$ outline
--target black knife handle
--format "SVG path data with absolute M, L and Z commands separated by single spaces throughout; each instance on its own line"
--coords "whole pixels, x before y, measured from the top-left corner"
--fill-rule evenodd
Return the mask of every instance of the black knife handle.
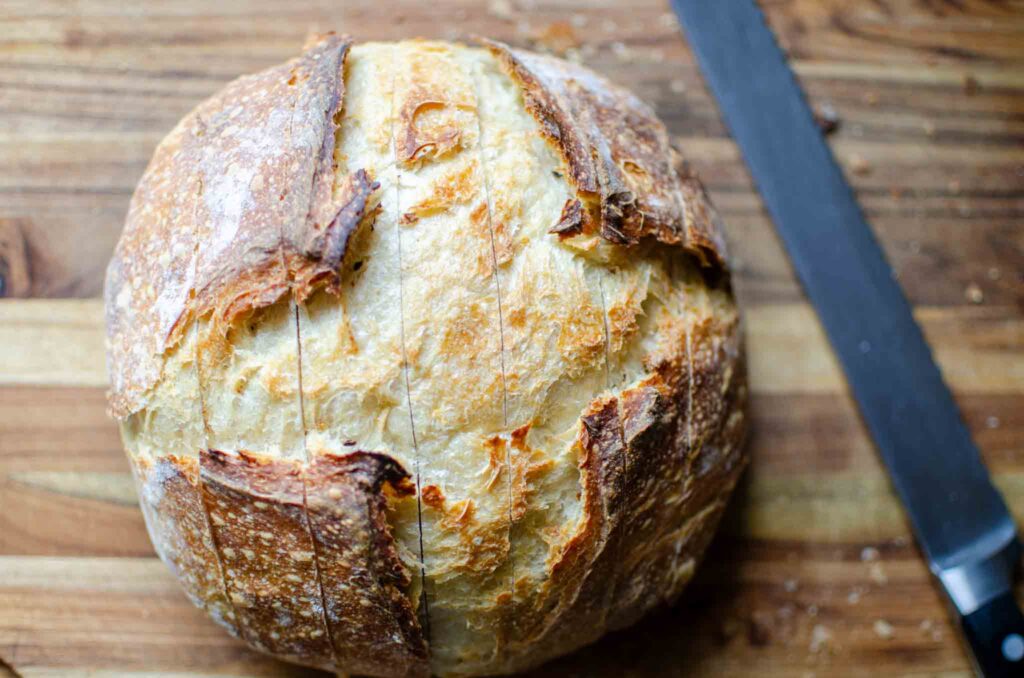
M 1011 591 L 996 597 L 968 615 L 961 618 L 964 634 L 972 653 L 979 673 L 986 678 L 1019 678 L 1024 675 L 1024 617 Z

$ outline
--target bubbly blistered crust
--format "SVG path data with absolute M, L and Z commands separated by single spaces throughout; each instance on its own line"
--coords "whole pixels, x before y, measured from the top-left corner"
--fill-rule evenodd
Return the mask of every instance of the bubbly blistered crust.
M 746 380 L 739 321 L 730 292 L 723 235 L 707 195 L 648 106 L 582 67 L 488 42 L 489 52 L 436 42 L 368 48 L 360 89 L 375 98 L 344 119 L 349 40 L 328 35 L 287 64 L 236 81 L 191 113 L 158 148 L 131 204 L 127 225 L 109 269 L 106 290 L 111 411 L 145 429 L 150 407 L 162 407 L 157 386 L 195 368 L 206 435 L 240 448 L 160 456 L 159 437 L 147 431 L 145 455 L 133 454 L 144 512 L 157 551 L 178 575 L 190 597 L 253 646 L 295 662 L 345 672 L 385 675 L 501 673 L 522 670 L 587 643 L 679 595 L 707 546 L 744 462 Z M 347 325 L 349 293 L 367 269 L 393 272 L 400 295 L 384 312 L 399 313 L 400 327 L 355 363 L 357 375 L 331 372 L 385 326 L 364 313 L 362 326 Z M 350 424 L 331 416 L 335 396 L 375 414 L 354 428 L 375 441 L 368 447 L 333 430 Z M 519 116 L 497 121 L 494 78 L 516 95 Z M 394 510 L 416 488 L 396 457 L 423 476 L 422 511 Z M 252 428 L 253 402 L 296 410 Z M 463 316 L 439 302 L 464 278 Z M 195 359 L 167 360 L 196 327 Z M 299 422 L 286 447 L 277 434 L 287 419 Z M 437 601 L 434 638 L 430 638 L 428 600 Z M 447 272 L 429 268 L 440 244 Z M 342 128 L 364 136 L 343 149 Z M 419 426 L 419 449 L 401 428 Z M 443 246 L 445 228 L 466 241 Z M 261 401 L 245 389 L 273 394 Z

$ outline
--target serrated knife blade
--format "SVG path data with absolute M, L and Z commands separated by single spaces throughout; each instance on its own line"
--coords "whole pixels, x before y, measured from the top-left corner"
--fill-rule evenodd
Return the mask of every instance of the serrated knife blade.
M 977 672 L 986 677 L 1024 676 L 1024 618 L 1013 596 L 1012 583 L 1021 556 L 1016 527 L 1002 498 L 996 490 L 887 261 L 818 128 L 799 85 L 754 0 L 670 0 L 727 125 L 736 140 L 804 288 L 821 319 L 880 454 L 910 518 L 916 536 L 961 625 Z

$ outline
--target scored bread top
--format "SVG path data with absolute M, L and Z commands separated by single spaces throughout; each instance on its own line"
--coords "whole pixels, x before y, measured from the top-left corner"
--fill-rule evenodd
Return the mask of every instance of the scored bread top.
M 269 305 L 289 291 L 304 300 L 320 278 L 335 276 L 349 237 L 364 215 L 373 184 L 363 170 L 344 177 L 340 196 L 330 190 L 338 180 L 331 165 L 335 148 L 336 117 L 345 93 L 340 67 L 353 41 L 331 35 L 289 64 L 237 80 L 185 117 L 159 145 L 134 194 L 123 233 L 107 271 L 106 297 L 111 411 L 119 418 L 138 410 L 159 376 L 163 353 L 178 342 L 190 320 L 214 309 L 228 321 L 239 313 Z M 523 89 L 525 105 L 563 157 L 577 198 L 592 209 L 580 211 L 579 224 L 594 216 L 598 232 L 610 242 L 634 244 L 648 234 L 665 243 L 682 245 L 710 265 L 724 267 L 726 252 L 720 228 L 697 179 L 674 165 L 681 162 L 661 122 L 644 102 L 582 67 L 487 40 L 486 45 Z M 210 256 L 199 256 L 200 245 L 213 251 Z M 416 130 L 410 118 L 405 119 L 406 130 Z
M 679 593 L 704 549 L 741 467 L 746 387 L 738 317 L 729 287 L 724 241 L 714 210 L 653 112 L 636 97 L 580 66 L 484 40 L 481 48 L 427 41 L 358 44 L 332 34 L 286 64 L 237 80 L 188 115 L 158 147 L 132 200 L 125 229 L 109 268 L 106 291 L 110 401 L 143 490 L 143 505 L 157 551 L 177 572 L 188 592 L 216 618 L 256 647 L 297 662 L 370 674 L 483 673 L 523 669 L 592 640 Z

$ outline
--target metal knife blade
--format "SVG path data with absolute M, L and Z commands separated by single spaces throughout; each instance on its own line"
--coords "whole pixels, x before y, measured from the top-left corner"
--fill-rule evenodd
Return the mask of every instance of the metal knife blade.
M 1021 555 L 1015 526 L 1003 500 L 994 486 L 888 263 L 815 122 L 802 91 L 754 0 L 671 0 L 729 129 L 739 146 L 805 290 L 820 317 L 930 565 L 961 620 L 979 672 L 987 676 L 1024 675 L 1024 619 L 1012 596 L 1012 580 Z

